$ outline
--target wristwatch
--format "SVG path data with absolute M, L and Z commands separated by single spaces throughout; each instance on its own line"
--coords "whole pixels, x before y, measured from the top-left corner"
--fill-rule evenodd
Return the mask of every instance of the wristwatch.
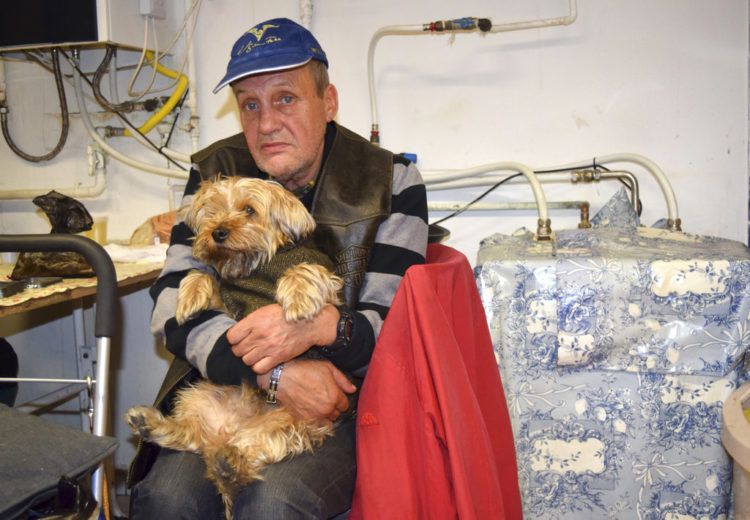
M 337 325 L 337 336 L 334 342 L 330 345 L 321 347 L 322 352 L 327 355 L 331 355 L 346 347 L 350 344 L 352 338 L 354 323 L 354 319 L 352 313 L 345 309 L 339 308 L 340 316 Z
M 266 402 L 269 404 L 276 404 L 277 402 L 276 396 L 281 375 L 284 367 L 283 362 L 272 369 L 270 377 L 269 386 L 268 390 L 266 392 Z

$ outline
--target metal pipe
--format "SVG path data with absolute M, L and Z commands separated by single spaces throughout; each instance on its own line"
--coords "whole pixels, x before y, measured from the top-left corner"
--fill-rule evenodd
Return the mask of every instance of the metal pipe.
M 0 382 L 22 382 L 45 383 L 61 383 L 84 384 L 88 384 L 90 380 L 84 379 L 56 378 L 22 378 L 20 377 L 16 378 L 0 377 Z M 94 383 L 96 381 L 91 381 Z
M 42 413 L 46 410 L 56 409 L 60 403 L 67 401 L 79 394 L 87 388 L 89 382 L 87 382 L 69 384 L 47 393 L 32 399 L 22 404 L 15 405 L 16 409 L 24 413 Z
M 96 386 L 97 390 L 94 395 L 94 417 L 93 434 L 97 436 L 104 436 L 106 433 L 106 421 L 109 416 L 109 405 L 107 397 L 107 391 L 109 383 L 109 373 L 111 341 L 111 337 L 96 337 L 97 350 L 96 369 Z M 103 492 L 103 480 L 106 476 L 104 472 L 104 466 L 102 463 L 92 476 L 92 485 L 96 500 L 101 503 Z
M 602 179 L 609 179 L 611 178 L 630 182 L 631 199 L 631 203 L 634 209 L 638 212 L 638 207 L 640 196 L 639 184 L 635 175 L 628 171 L 622 170 L 618 170 L 616 171 L 605 171 L 600 173 Z
M 536 202 L 489 202 L 485 203 L 479 202 L 471 205 L 471 210 L 490 211 L 497 210 L 501 211 L 508 210 L 537 210 L 538 207 Z M 437 202 L 428 202 L 428 211 L 454 211 L 462 208 L 467 205 L 465 202 L 453 201 L 441 201 Z M 588 204 L 584 201 L 546 201 L 547 209 L 576 209 L 580 208 L 582 204 Z
M 587 168 L 594 164 L 602 165 L 612 163 L 625 162 L 637 164 L 647 170 L 654 177 L 661 189 L 666 201 L 668 217 L 668 229 L 675 231 L 681 231 L 681 220 L 679 217 L 676 198 L 670 182 L 664 173 L 658 165 L 649 159 L 641 155 L 632 153 L 619 153 L 601 156 L 597 156 L 590 160 L 567 164 L 556 168 L 557 169 L 568 169 Z

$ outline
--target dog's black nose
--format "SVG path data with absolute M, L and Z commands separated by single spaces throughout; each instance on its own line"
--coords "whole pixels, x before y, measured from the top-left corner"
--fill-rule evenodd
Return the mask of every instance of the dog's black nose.
M 220 243 L 224 242 L 229 236 L 229 232 L 224 228 L 216 228 L 212 233 L 212 238 L 213 238 L 215 242 Z

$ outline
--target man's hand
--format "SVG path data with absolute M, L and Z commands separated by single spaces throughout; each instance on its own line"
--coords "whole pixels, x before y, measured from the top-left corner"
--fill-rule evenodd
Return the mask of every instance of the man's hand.
M 294 322 L 288 322 L 284 320 L 282 307 L 277 304 L 271 304 L 252 312 L 227 331 L 227 338 L 232 347 L 233 354 L 240 358 L 258 374 L 265 374 L 278 364 L 294 359 L 314 345 L 327 345 L 332 343 L 336 336 L 336 324 L 340 314 L 334 306 L 328 305 L 313 319 Z
M 320 360 L 296 359 L 285 363 L 278 387 L 277 398 L 279 402 L 288 408 L 297 418 L 312 420 L 335 421 L 341 413 L 347 410 L 348 404 L 346 394 L 355 392 L 357 387 L 349 381 L 346 376 L 328 361 Z M 258 377 L 258 383 L 263 388 L 268 388 L 268 374 L 264 374 Z

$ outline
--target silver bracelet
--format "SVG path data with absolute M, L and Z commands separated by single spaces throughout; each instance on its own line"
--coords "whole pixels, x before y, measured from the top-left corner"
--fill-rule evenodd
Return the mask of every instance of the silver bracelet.
M 277 399 L 276 399 L 279 381 L 284 367 L 283 362 L 272 369 L 269 383 L 269 387 L 266 393 L 266 402 L 269 404 L 277 404 Z

